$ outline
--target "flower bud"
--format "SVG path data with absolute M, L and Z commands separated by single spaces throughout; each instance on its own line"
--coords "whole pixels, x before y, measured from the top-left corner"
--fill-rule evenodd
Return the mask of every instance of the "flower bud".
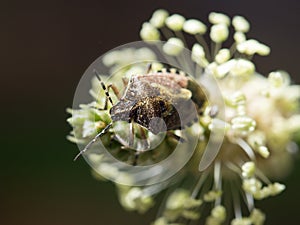
M 224 24 L 228 26 L 230 25 L 230 18 L 226 15 L 222 13 L 219 13 L 213 12 L 209 14 L 209 21 L 213 24 Z
M 252 222 L 250 218 L 242 217 L 244 218 L 236 218 L 231 221 L 231 225 L 252 225 Z
M 253 162 L 247 162 L 243 164 L 242 167 L 242 176 L 245 178 L 249 178 L 253 176 L 254 176 L 255 172 L 255 163 Z
M 255 67 L 253 63 L 251 61 L 243 59 L 238 59 L 236 60 L 232 60 L 235 62 L 231 68 L 230 73 L 234 76 L 247 77 L 251 75 L 255 72 Z
M 217 43 L 221 43 L 225 41 L 228 37 L 229 33 L 228 28 L 225 24 L 216 24 L 211 27 L 210 37 L 213 41 Z
M 184 22 L 185 22 L 185 18 L 182 16 L 178 14 L 174 14 L 170 16 L 166 19 L 166 23 L 167 27 L 174 31 L 178 31 L 182 30 Z
M 210 202 L 214 201 L 220 197 L 221 197 L 222 193 L 221 191 L 213 190 L 210 191 L 204 195 L 204 198 L 203 196 L 204 201 L 209 202 Z
M 264 158 L 268 158 L 270 154 L 270 153 L 267 147 L 265 146 L 260 146 L 257 148 L 257 152 Z
M 265 221 L 265 215 L 261 210 L 254 208 L 251 213 L 250 217 L 253 223 L 253 225 L 263 225 Z
M 165 21 L 169 14 L 166 10 L 160 9 L 159 9 L 155 11 L 152 16 L 149 22 L 154 26 L 154 27 L 159 28 L 163 27 L 165 23 Z
M 288 74 L 284 71 L 274 71 L 276 72 L 271 72 L 268 77 L 268 79 L 272 87 L 278 88 L 289 85 L 290 83 L 290 78 Z
M 244 33 L 237 31 L 239 32 L 235 32 L 234 35 L 234 37 L 233 37 L 236 43 L 238 44 L 243 42 L 246 41 L 246 37 Z
M 248 32 L 250 28 L 250 24 L 249 23 L 244 17 L 240 16 L 235 16 L 232 21 L 232 24 L 236 31 L 242 32 L 244 33 Z
M 225 221 L 226 217 L 226 210 L 224 206 L 220 205 L 219 205 L 215 207 L 214 207 L 211 212 L 212 217 L 216 218 L 221 223 Z
M 253 55 L 256 53 L 263 56 L 268 55 L 270 52 L 270 48 L 267 46 L 261 43 L 256 40 L 252 39 L 245 41 L 238 44 L 237 46 L 237 50 L 241 53 L 248 55 Z
M 168 39 L 168 40 L 163 46 L 163 50 L 166 54 L 174 56 L 179 55 L 182 51 L 184 47 L 184 43 L 178 38 L 174 38 L 175 37 Z
M 215 59 L 215 61 L 219 64 L 221 64 L 229 60 L 230 58 L 230 53 L 229 49 L 225 49 L 226 48 L 219 50 L 219 51 L 216 56 Z
M 241 135 L 246 135 L 250 132 L 254 131 L 256 126 L 256 121 L 253 119 L 247 116 L 240 116 L 236 117 L 231 120 L 232 128 L 236 133 L 236 134 Z
M 187 33 L 194 35 L 198 34 L 202 34 L 201 35 L 205 33 L 207 29 L 205 23 L 204 25 L 201 21 L 194 19 L 190 19 L 186 21 L 185 21 L 183 26 L 183 30 Z
M 205 56 L 205 53 L 203 47 L 199 44 L 197 43 L 193 45 L 192 49 L 192 53 L 191 57 L 193 61 L 194 61 L 201 66 L 206 67 L 208 65 L 208 61 Z
M 147 41 L 155 41 L 160 39 L 160 34 L 158 30 L 150 23 L 146 23 L 148 22 L 144 23 L 140 32 L 140 37 L 141 35 L 142 40 Z

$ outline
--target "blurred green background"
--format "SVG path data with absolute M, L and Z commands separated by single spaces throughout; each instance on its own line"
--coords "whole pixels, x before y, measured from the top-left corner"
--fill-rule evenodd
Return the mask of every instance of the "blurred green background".
M 108 182 L 104 183 L 97 181 L 91 176 L 89 168 L 82 158 L 75 163 L 71 161 L 78 150 L 76 145 L 69 143 L 65 137 L 71 129 L 65 121 L 68 116 L 64 109 L 71 106 L 76 86 L 85 69 L 99 56 L 118 45 L 133 41 L 139 40 L 139 30 L 142 22 L 148 19 L 153 11 L 158 8 L 164 8 L 173 13 L 180 13 L 187 17 L 194 17 L 206 21 L 208 13 L 212 11 L 224 12 L 232 16 L 238 14 L 243 15 L 251 21 L 252 29 L 249 35 L 271 46 L 272 54 L 267 57 L 256 57 L 258 71 L 265 74 L 279 68 L 287 70 L 296 82 L 300 82 L 299 74 L 300 4 L 297 0 L 274 1 L 252 0 L 234 0 L 156 1 L 58 1 L 52 0 L 30 1 L 0 1 L 0 19 L 1 91 L 1 140 L 0 175 L 0 225 L 50 225 L 148 224 L 154 217 L 155 209 L 145 216 L 125 212 L 119 205 L 113 185 Z M 295 169 L 286 180 L 287 189 L 282 195 L 262 201 L 258 204 L 267 214 L 267 224 L 277 225 L 282 224 L 293 225 L 300 224 L 299 202 L 300 178 L 300 163 L 298 159 Z

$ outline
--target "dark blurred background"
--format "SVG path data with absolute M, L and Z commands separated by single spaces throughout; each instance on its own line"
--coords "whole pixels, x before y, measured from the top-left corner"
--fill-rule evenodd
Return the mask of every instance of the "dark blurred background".
M 89 166 L 81 159 L 74 163 L 72 159 L 78 150 L 76 145 L 69 143 L 65 137 L 71 129 L 66 122 L 67 115 L 64 109 L 71 106 L 76 86 L 85 70 L 96 58 L 108 50 L 125 43 L 138 40 L 141 23 L 149 18 L 155 9 L 164 8 L 173 13 L 180 13 L 187 17 L 194 17 L 206 21 L 208 13 L 212 11 L 224 12 L 232 16 L 236 14 L 243 15 L 251 21 L 252 27 L 249 37 L 255 37 L 272 47 L 272 54 L 267 57 L 255 57 L 258 71 L 265 74 L 273 70 L 281 68 L 287 70 L 295 81 L 299 82 L 300 3 L 296 0 L 274 1 L 250 0 L 234 0 L 156 1 L 103 1 L 99 0 L 75 1 L 57 1 L 53 0 L 37 1 L 1 1 L 0 5 L 1 107 L 1 131 L 0 182 L 0 225 L 50 225 L 148 224 L 153 218 L 155 210 L 144 216 L 126 212 L 120 207 L 112 184 L 97 181 L 91 176 Z M 287 190 L 280 196 L 264 200 L 259 205 L 267 214 L 267 224 L 272 225 L 286 224 L 291 225 L 300 224 L 300 216 L 299 212 L 300 168 L 298 160 L 296 168 L 286 180 Z

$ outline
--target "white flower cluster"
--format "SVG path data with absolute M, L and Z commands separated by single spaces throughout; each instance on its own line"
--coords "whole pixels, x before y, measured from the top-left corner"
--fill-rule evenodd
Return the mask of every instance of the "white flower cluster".
M 240 212 L 236 212 L 237 217 L 233 219 L 231 224 L 263 224 L 265 216 L 258 210 L 253 208 L 254 200 L 261 199 L 279 194 L 285 189 L 284 185 L 277 182 L 271 183 L 267 177 L 275 178 L 282 177 L 289 171 L 292 157 L 287 150 L 287 146 L 292 142 L 293 134 L 300 130 L 299 102 L 300 96 L 300 86 L 291 84 L 289 76 L 285 71 L 271 72 L 267 78 L 257 73 L 252 59 L 255 54 L 265 56 L 270 53 L 270 48 L 264 44 L 254 39 L 248 39 L 246 34 L 250 29 L 250 24 L 243 16 L 235 16 L 232 20 L 225 14 L 213 12 L 209 14 L 209 22 L 212 24 L 210 28 L 200 21 L 195 19 L 186 19 L 179 14 L 170 15 L 165 11 L 159 11 L 164 13 L 164 17 L 160 19 L 160 26 L 155 26 L 156 30 L 160 32 L 159 40 L 167 39 L 166 46 L 163 50 L 167 54 L 182 59 L 181 55 L 184 47 L 187 47 L 185 35 L 193 35 L 196 41 L 192 46 L 191 53 L 191 59 L 207 73 L 216 78 L 220 87 L 225 103 L 225 126 L 226 138 L 218 156 L 218 161 L 222 166 L 220 173 L 225 181 L 227 176 L 233 177 L 236 173 L 242 180 L 242 187 L 248 200 L 245 204 L 249 207 L 250 217 L 241 217 Z M 213 189 L 203 196 L 205 201 L 217 202 L 216 212 L 224 215 L 225 211 L 220 204 L 221 193 L 227 194 L 227 189 Z M 207 220 L 207 224 L 220 224 L 224 221 L 222 216 L 216 217 L 213 209 Z M 229 38 L 230 24 L 234 28 L 233 38 L 234 42 L 228 49 L 221 46 Z M 218 129 L 209 119 L 207 129 Z M 210 46 L 206 42 L 204 37 L 207 32 L 211 40 Z M 158 15 L 154 13 L 150 23 Z M 234 209 L 240 208 L 235 204 Z M 218 174 L 218 179 L 222 180 Z
M 208 17 L 211 27 L 196 19 L 187 19 L 178 14 L 171 15 L 166 11 L 161 9 L 154 12 L 149 21 L 143 24 L 140 33 L 141 38 L 148 43 L 161 40 L 166 41 L 162 48 L 163 52 L 177 61 L 184 63 L 183 53 L 187 46 L 192 46 L 190 54 L 191 62 L 190 68 L 193 72 L 203 73 L 216 79 L 221 92 L 225 107 L 225 114 L 224 121 L 220 121 L 225 127 L 225 138 L 217 157 L 210 167 L 203 172 L 199 172 L 199 163 L 208 140 L 207 134 L 219 128 L 214 118 L 209 117 L 207 111 L 200 118 L 196 128 L 201 130 L 202 134 L 192 158 L 173 180 L 147 186 L 133 187 L 117 185 L 120 202 L 125 209 L 144 213 L 154 205 L 156 195 L 173 184 L 177 182 L 177 185 L 184 183 L 183 187 L 177 186 L 167 199 L 161 212 L 153 225 L 182 225 L 191 220 L 198 220 L 204 208 L 210 208 L 210 214 L 205 220 L 206 225 L 218 225 L 228 221 L 233 225 L 263 225 L 266 216 L 260 210 L 255 208 L 255 201 L 279 194 L 285 189 L 285 185 L 270 181 L 284 177 L 289 171 L 292 164 L 292 157 L 287 147 L 292 144 L 294 134 L 300 130 L 299 100 L 300 96 L 300 86 L 291 84 L 289 75 L 283 71 L 272 72 L 266 77 L 257 73 L 255 65 L 252 59 L 255 54 L 263 56 L 270 54 L 270 48 L 264 44 L 254 39 L 248 39 L 246 34 L 250 29 L 250 24 L 243 16 L 236 16 L 231 18 L 224 14 L 213 12 Z M 99 94 L 100 86 L 98 82 L 93 81 L 93 87 L 90 93 L 96 101 L 88 105 L 82 105 L 79 110 L 67 110 L 73 116 L 67 120 L 73 128 L 69 140 L 77 143 L 84 144 L 103 129 L 110 121 L 108 110 L 104 111 L 99 110 L 105 101 L 105 93 Z M 140 73 L 145 69 L 145 64 L 129 64 L 136 58 L 147 60 L 155 60 L 156 56 L 152 51 L 146 48 L 140 49 L 128 49 L 111 52 L 104 57 L 103 63 L 111 68 L 111 72 L 126 76 L 130 74 Z M 158 148 L 146 153 L 142 158 L 143 162 L 154 163 L 171 154 L 169 150 L 173 143 L 167 137 Z M 107 176 L 119 174 L 119 179 L 131 179 L 125 173 L 121 174 L 112 165 L 102 162 L 101 156 L 94 154 L 90 154 L 89 159 L 100 167 L 102 171 L 106 171 Z M 132 156 L 122 151 L 119 142 L 117 147 L 111 150 L 113 155 L 126 160 Z M 111 139 L 109 135 L 103 137 L 104 145 L 114 145 L 115 141 Z M 222 45 L 232 35 L 233 39 L 232 46 L 227 48 Z M 152 70 L 158 70 L 164 66 L 159 63 L 153 63 Z M 230 213 L 225 202 L 231 202 L 234 213 Z M 188 43 L 187 35 L 196 38 L 194 43 Z M 243 215 L 245 211 L 243 205 L 248 209 L 247 215 Z M 234 33 L 230 36 L 231 26 L 233 27 Z M 204 40 L 210 37 L 209 44 Z M 122 126 L 118 130 L 124 130 Z

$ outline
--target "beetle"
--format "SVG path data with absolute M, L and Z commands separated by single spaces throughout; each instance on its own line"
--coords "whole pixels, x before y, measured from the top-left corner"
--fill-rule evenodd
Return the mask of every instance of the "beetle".
M 151 71 L 151 63 L 145 74 L 135 74 L 128 80 L 123 79 L 123 82 L 126 87 L 124 94 L 121 96 L 117 88 L 113 84 L 106 86 L 95 69 L 94 72 L 106 95 L 106 99 L 104 109 L 107 109 L 108 101 L 112 106 L 109 111 L 111 122 L 88 143 L 83 150 L 78 153 L 74 159 L 74 161 L 81 155 L 87 151 L 93 144 L 111 128 L 114 122 L 119 121 L 125 121 L 130 124 L 129 141 L 129 146 L 133 145 L 133 123 L 137 124 L 156 135 L 161 132 L 167 132 L 180 141 L 183 141 L 183 139 L 168 131 L 182 129 L 193 124 L 193 122 L 198 121 L 198 116 L 202 115 L 207 104 L 207 99 L 202 87 L 195 81 L 183 73 L 175 69 L 163 69 L 160 71 Z M 118 98 L 118 102 L 114 105 L 109 93 L 110 87 Z M 139 152 L 137 152 L 133 164 L 135 166 Z M 142 134 L 145 138 L 145 134 L 142 131 Z

